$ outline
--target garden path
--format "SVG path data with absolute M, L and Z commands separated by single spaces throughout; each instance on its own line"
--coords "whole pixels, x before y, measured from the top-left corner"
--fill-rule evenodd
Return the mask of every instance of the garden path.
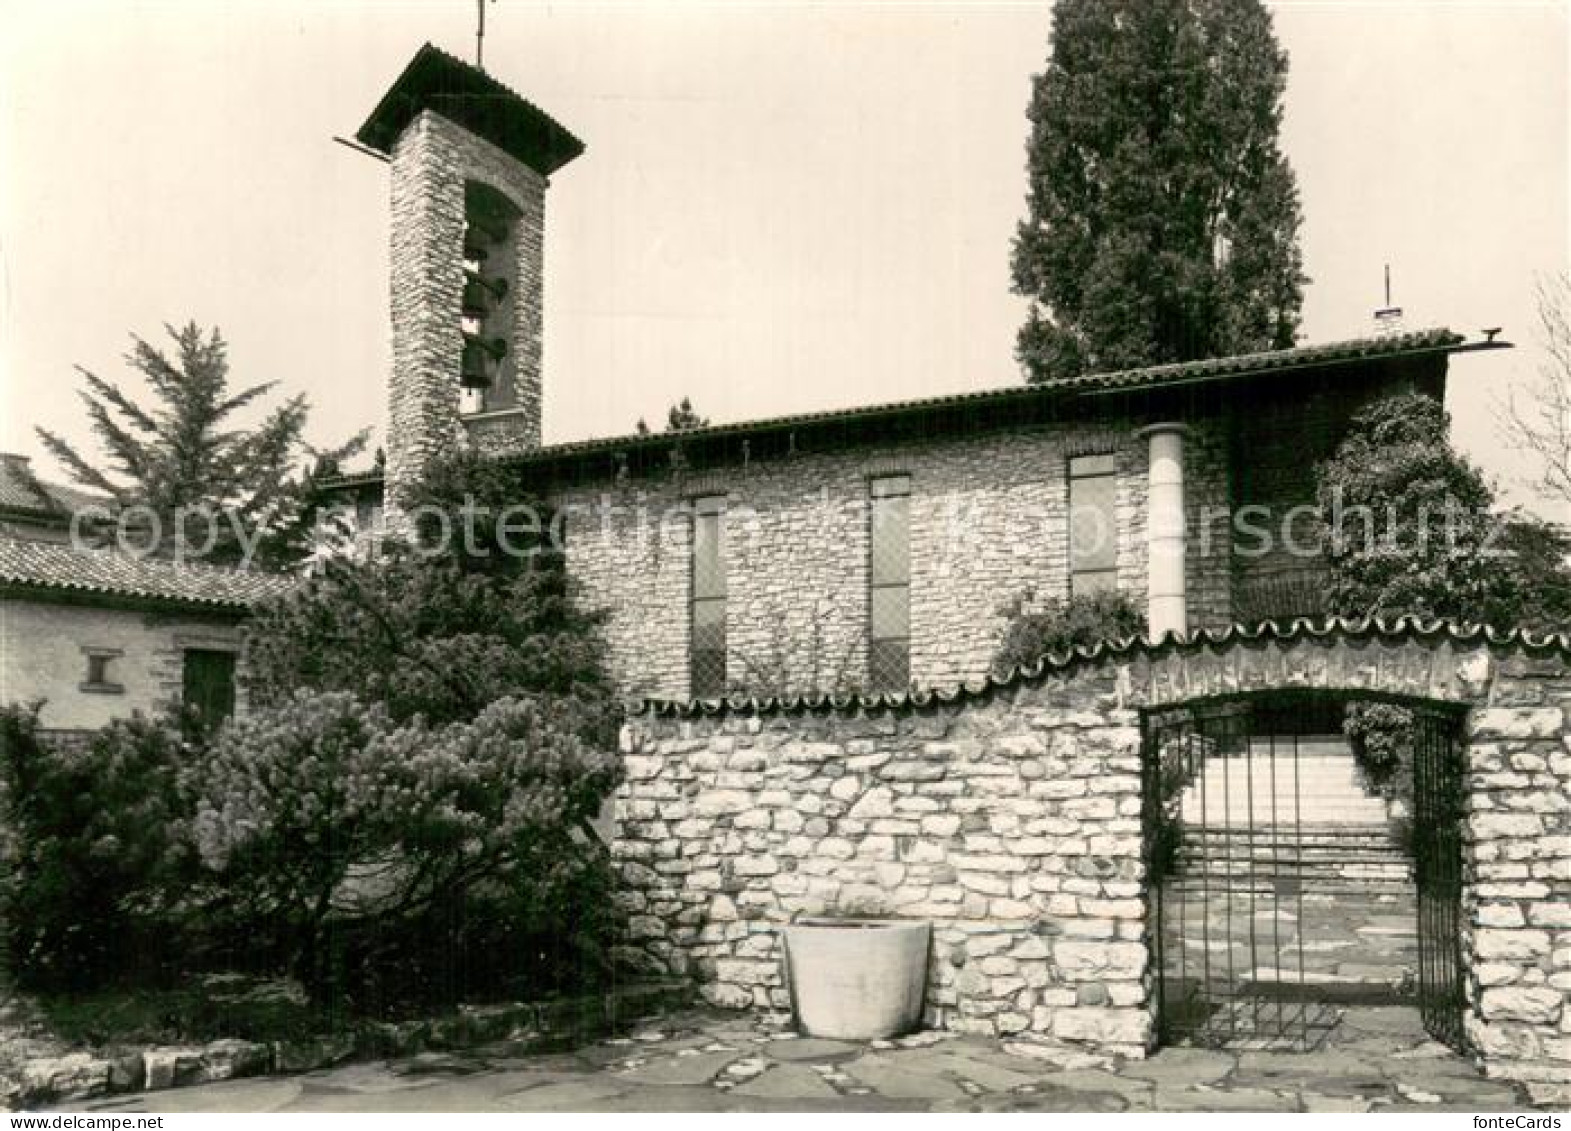
M 1113 1064 L 1058 1049 L 933 1032 L 868 1044 L 801 1038 L 784 1029 L 780 1019 L 697 1011 L 643 1023 L 632 1034 L 559 1054 L 515 1056 L 500 1050 L 429 1054 L 394 1061 L 353 1064 L 294 1077 L 251 1079 L 88 1102 L 75 1111 L 754 1111 L 789 1110 L 1040 1111 L 1490 1111 L 1530 1109 L 1529 1097 L 1508 1083 L 1483 1079 L 1468 1062 L 1425 1037 L 1414 1010 L 1401 1007 L 1348 1007 L 1320 1050 L 1306 1053 L 1169 1048 L 1144 1061 Z

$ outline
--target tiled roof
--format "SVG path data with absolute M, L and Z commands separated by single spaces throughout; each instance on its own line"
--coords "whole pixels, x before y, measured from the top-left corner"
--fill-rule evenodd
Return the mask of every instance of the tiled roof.
M 113 551 L 78 548 L 67 545 L 0 537 L 0 589 L 11 591 L 36 591 L 152 603 L 242 612 L 265 599 L 284 593 L 293 583 L 293 578 L 197 563 L 179 564 L 162 559 L 140 558 Z
M 31 510 L 40 509 L 46 501 L 39 497 L 38 492 L 23 478 L 9 461 L 2 461 L 0 465 L 0 507 Z
M 85 506 L 107 504 L 107 499 L 68 486 L 47 482 L 33 474 L 25 458 L 7 453 L 0 453 L 0 510 L 38 516 L 58 516 L 62 518 Z
M 1301 617 L 1287 624 L 1268 621 L 1254 627 L 1235 624 L 1221 630 L 1199 629 L 1183 640 L 1168 634 L 1155 641 L 1144 636 L 1105 641 L 1064 654 L 1045 657 L 1035 665 L 1018 667 L 1005 675 L 989 675 L 985 679 L 948 688 L 886 695 L 835 695 L 674 700 L 646 699 L 630 706 L 630 713 L 677 717 L 723 714 L 771 714 L 911 707 L 963 702 L 1107 658 L 1151 658 L 1172 652 L 1196 652 L 1241 641 L 1349 640 L 1446 641 L 1464 644 L 1488 643 L 1571 657 L 1571 632 L 1537 633 L 1520 628 L 1502 632 L 1487 626 L 1405 616 L 1392 620 L 1332 617 L 1317 621 Z
M 1464 337 L 1446 328 L 1431 328 L 1397 335 L 1364 338 L 1112 372 L 1087 374 L 1047 382 L 1037 387 L 1063 389 L 1103 389 L 1177 384 L 1235 375 L 1262 373 L 1278 369 L 1307 367 L 1354 362 L 1421 350 L 1446 349 L 1462 345 Z
M 668 448 L 678 437 L 683 444 L 803 428 L 811 425 L 912 416 L 958 408 L 984 408 L 1121 393 L 1226 380 L 1263 374 L 1281 374 L 1407 356 L 1457 352 L 1468 349 L 1510 348 L 1507 342 L 1467 344 L 1463 336 L 1443 327 L 1396 335 L 1355 339 L 1274 351 L 1078 376 L 1040 384 L 1021 384 L 926 398 L 752 420 L 670 433 L 635 434 L 547 445 L 506 457 L 506 462 L 524 466 L 569 460 L 582 456 Z M 380 471 L 346 475 L 325 485 L 329 488 L 367 486 L 380 482 Z
M 482 70 L 427 43 L 417 53 L 357 132 L 356 139 L 371 149 L 388 154 L 407 124 L 425 109 L 431 109 L 485 139 L 546 177 L 581 154 L 585 145 L 549 115 Z

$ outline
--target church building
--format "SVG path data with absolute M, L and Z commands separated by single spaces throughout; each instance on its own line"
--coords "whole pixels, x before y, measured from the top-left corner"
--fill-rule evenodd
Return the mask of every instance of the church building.
M 1117 587 L 1145 609 L 1151 635 L 1323 613 L 1323 565 L 1310 529 L 1316 463 L 1330 455 L 1354 413 L 1376 399 L 1408 391 L 1443 398 L 1450 354 L 1505 346 L 1437 328 L 1405 331 L 1387 310 L 1367 338 L 966 393 L 651 434 L 542 445 L 544 244 L 548 179 L 585 149 L 562 124 L 484 72 L 427 44 L 382 99 L 356 136 L 390 163 L 392 363 L 385 467 L 335 484 L 362 512 L 395 515 L 426 460 L 468 442 L 515 470 L 521 495 L 547 499 L 586 603 L 611 610 L 607 634 L 613 669 L 627 695 L 665 699 L 901 693 L 985 678 L 1004 634 L 1006 607 Z

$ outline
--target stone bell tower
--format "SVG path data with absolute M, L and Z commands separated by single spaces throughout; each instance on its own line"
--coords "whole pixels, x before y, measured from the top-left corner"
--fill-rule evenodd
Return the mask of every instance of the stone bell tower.
M 467 437 L 485 450 L 501 454 L 539 446 L 542 400 L 542 318 L 545 197 L 549 176 L 583 152 L 583 144 L 548 115 L 481 70 L 427 44 L 421 48 L 355 135 L 362 145 L 387 157 L 391 166 L 391 309 L 393 361 L 389 390 L 385 493 L 390 512 L 430 458 L 453 449 Z

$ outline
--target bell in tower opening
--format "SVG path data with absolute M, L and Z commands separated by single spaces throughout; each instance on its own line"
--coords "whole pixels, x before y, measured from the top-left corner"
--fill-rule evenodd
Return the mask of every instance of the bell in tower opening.
M 458 378 L 462 393 L 461 411 L 466 414 L 513 409 L 518 399 L 510 356 L 516 321 L 513 304 L 506 301 L 516 282 L 519 209 L 499 190 L 474 180 L 465 182 L 464 281 L 460 312 L 463 334 L 463 347 Z

